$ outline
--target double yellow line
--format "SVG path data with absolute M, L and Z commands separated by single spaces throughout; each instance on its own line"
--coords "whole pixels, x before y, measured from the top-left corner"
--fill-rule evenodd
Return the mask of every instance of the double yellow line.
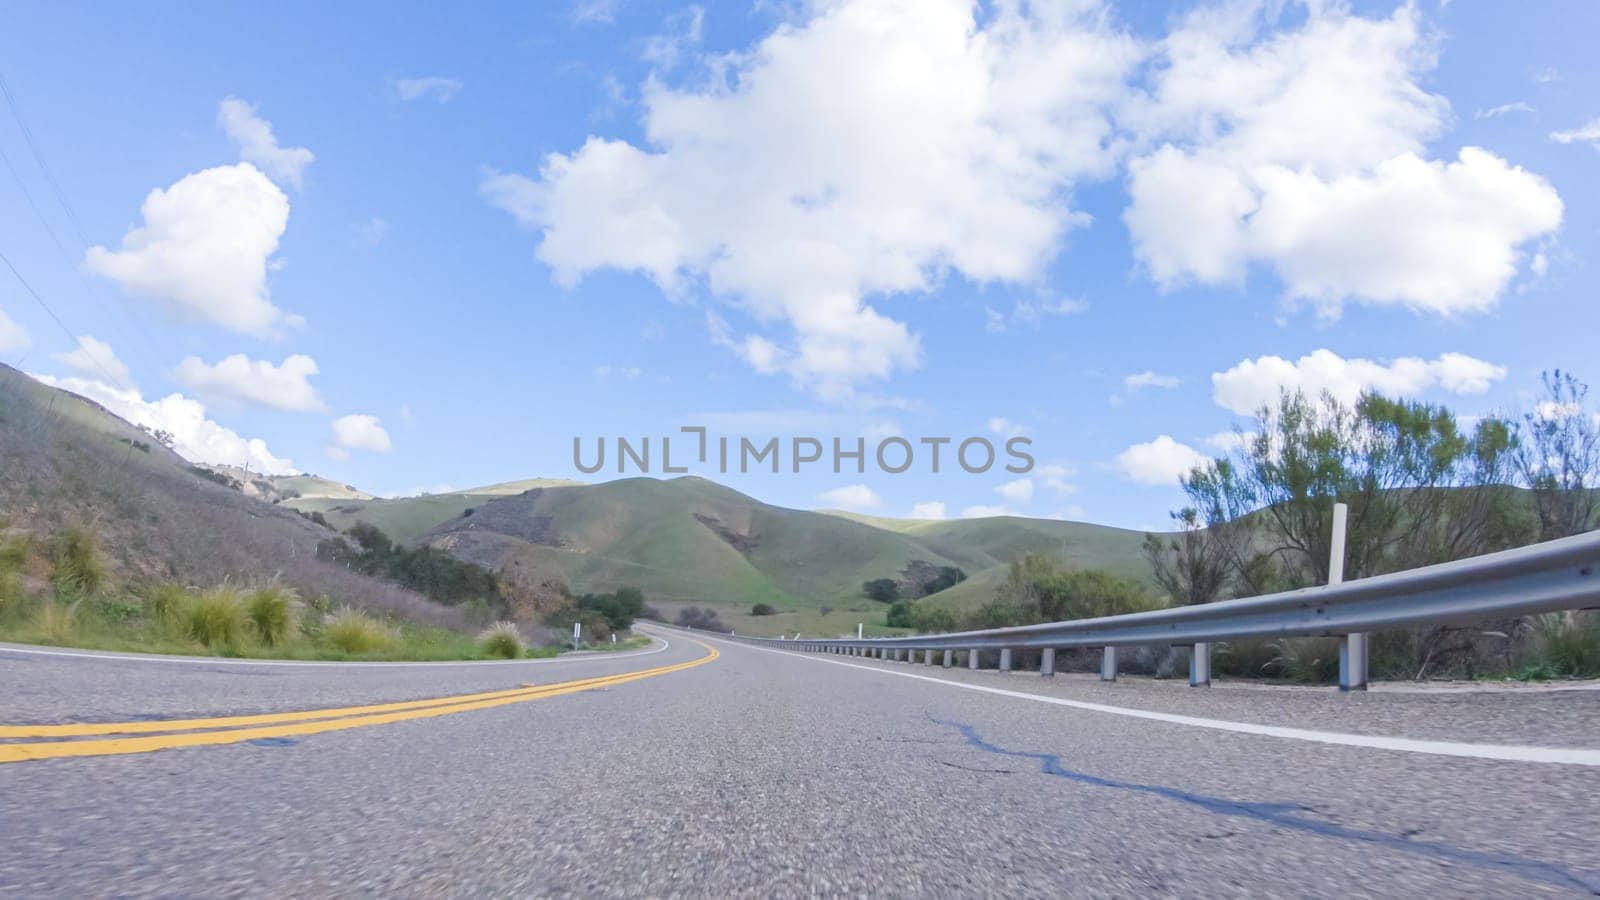
M 0 726 L 0 740 L 30 739 L 24 743 L 0 743 L 0 763 L 42 759 L 143 753 L 172 748 L 230 744 L 261 739 L 295 737 L 479 710 L 602 688 L 686 670 L 714 661 L 720 654 L 713 647 L 697 642 L 708 654 L 691 661 L 644 670 L 546 685 L 393 703 L 242 716 L 129 722 Z

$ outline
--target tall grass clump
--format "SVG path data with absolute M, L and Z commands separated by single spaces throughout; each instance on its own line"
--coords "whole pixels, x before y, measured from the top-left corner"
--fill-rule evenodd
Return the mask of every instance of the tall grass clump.
M 330 646 L 346 653 L 355 654 L 368 653 L 390 649 L 398 643 L 400 637 L 394 629 L 380 622 L 363 612 L 349 607 L 345 607 L 336 611 L 323 622 L 322 639 Z
M 238 591 L 231 586 L 223 585 L 204 592 L 187 603 L 183 611 L 183 620 L 186 636 L 208 647 L 225 646 L 236 647 L 244 643 L 249 634 L 250 620 L 246 607 Z
M 1302 637 L 1298 638 L 1286 638 L 1276 644 L 1279 655 L 1276 661 L 1286 676 L 1296 681 L 1312 683 L 1328 683 L 1338 680 L 1340 639 L 1332 637 Z
M 52 578 L 57 586 L 76 593 L 85 594 L 98 592 L 105 584 L 106 576 L 97 541 L 93 534 L 82 528 L 68 528 L 58 537 Z
M 170 583 L 157 586 L 149 591 L 144 600 L 145 618 L 165 630 L 180 631 L 186 627 L 184 620 L 186 611 L 193 597 L 190 591 L 182 585 Z
M 293 641 L 300 635 L 302 605 L 298 595 L 292 588 L 280 585 L 270 585 L 251 592 L 244 601 L 246 613 L 258 640 L 266 646 L 280 647 Z
M 478 637 L 478 644 L 486 655 L 508 659 L 522 658 L 526 651 L 526 646 L 519 629 L 515 623 L 507 621 L 500 621 L 481 632 Z
M 1577 613 L 1551 613 L 1540 616 L 1536 621 L 1535 659 L 1539 667 L 1558 675 L 1575 676 L 1600 676 L 1600 624 L 1593 616 Z
M 39 606 L 32 618 L 32 626 L 34 631 L 48 643 L 64 643 L 71 640 L 76 630 L 76 621 L 77 603 L 67 604 L 56 601 L 50 601 Z

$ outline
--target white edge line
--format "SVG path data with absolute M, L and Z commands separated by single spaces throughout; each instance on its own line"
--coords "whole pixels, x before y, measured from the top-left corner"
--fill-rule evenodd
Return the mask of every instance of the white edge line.
M 1466 743 L 1344 733 L 1205 718 L 1115 706 L 979 685 L 835 660 L 805 652 L 759 647 L 736 641 L 728 641 L 746 649 L 775 653 L 816 662 L 943 685 L 949 687 L 1072 708 L 1186 726 L 1344 746 L 1478 759 L 1600 767 L 1600 750 L 1531 746 Z
M 65 649 L 48 649 L 0 644 L 0 659 L 9 654 L 152 663 L 286 667 L 426 667 L 430 668 L 476 666 L 528 665 L 630 658 L 664 652 L 671 644 L 660 635 L 650 635 L 660 646 L 642 650 L 618 652 L 593 652 L 582 655 L 561 656 L 537 659 L 408 661 L 361 661 L 244 659 L 232 657 L 202 657 L 142 654 L 121 654 Z

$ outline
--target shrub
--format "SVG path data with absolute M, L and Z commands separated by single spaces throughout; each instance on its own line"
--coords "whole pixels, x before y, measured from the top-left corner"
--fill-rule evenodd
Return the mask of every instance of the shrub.
M 714 610 L 689 606 L 680 610 L 674 623 L 682 627 L 725 633 L 730 630 L 720 620 Z
M 236 647 L 244 643 L 250 628 L 250 619 L 243 601 L 236 589 L 223 585 L 205 592 L 187 603 L 183 611 L 184 629 L 186 636 L 208 647 L 227 646 Z
M 335 612 L 324 622 L 322 636 L 327 644 L 346 653 L 357 654 L 385 650 L 394 646 L 399 638 L 395 630 L 374 619 L 360 610 L 344 607 Z
M 863 591 L 866 596 L 875 601 L 885 603 L 891 603 L 899 598 L 899 586 L 895 580 L 887 578 L 881 578 L 868 581 L 863 583 Z
M 1242 677 L 1274 677 L 1282 673 L 1282 658 L 1277 646 L 1270 642 L 1259 638 L 1227 641 L 1221 644 L 1213 658 L 1213 671 L 1219 675 Z
M 777 613 L 776 609 L 772 605 L 765 603 L 757 603 L 752 606 L 751 611 L 751 616 L 771 616 Z
M 500 621 L 484 630 L 478 637 L 479 646 L 486 655 L 510 659 L 521 658 L 526 650 L 524 641 L 516 624 L 508 621 Z
M 281 646 L 291 642 L 300 635 L 302 605 L 297 593 L 291 588 L 279 585 L 271 585 L 252 592 L 245 601 L 245 607 L 256 636 L 262 643 L 271 646 Z
M 925 607 L 920 605 L 915 605 L 910 615 L 910 626 L 919 632 L 928 633 L 948 632 L 958 630 L 959 625 L 953 613 L 946 609 Z
M 596 612 L 606 620 L 610 630 L 621 631 L 629 629 L 635 619 L 644 613 L 645 605 L 642 593 L 636 588 L 624 587 L 611 594 L 586 594 L 578 598 L 576 605 L 579 610 Z
M 105 569 L 101 560 L 97 541 L 92 533 L 80 528 L 68 528 L 58 538 L 55 563 L 52 576 L 57 585 L 78 593 L 94 593 L 105 585 Z
M 901 600 L 893 603 L 888 610 L 885 623 L 890 627 L 908 628 L 913 627 L 913 620 L 914 604 L 909 601 Z
M 1300 637 L 1283 639 L 1276 644 L 1279 654 L 1277 660 L 1285 675 L 1293 680 L 1311 683 L 1330 683 L 1338 679 L 1340 639 L 1335 637 Z
M 145 609 L 146 617 L 161 626 L 175 626 L 183 619 L 184 613 L 192 598 L 191 594 L 185 587 L 175 584 L 164 584 L 153 589 L 145 599 Z
M 1535 660 L 1540 667 L 1561 675 L 1574 676 L 1589 676 L 1600 675 L 1600 626 L 1594 618 L 1581 613 L 1551 613 L 1539 617 L 1536 621 Z
M 32 623 L 33 627 L 46 642 L 62 643 L 70 640 L 76 629 L 76 603 L 66 604 L 54 601 L 49 601 L 40 606 L 34 615 Z

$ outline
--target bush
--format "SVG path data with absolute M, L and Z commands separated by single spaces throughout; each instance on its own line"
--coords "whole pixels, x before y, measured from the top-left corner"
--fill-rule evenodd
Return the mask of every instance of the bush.
M 729 631 L 728 627 L 721 622 L 714 610 L 689 606 L 680 610 L 674 622 L 681 627 L 725 633 Z
M 866 596 L 875 601 L 883 603 L 892 603 L 899 598 L 899 587 L 895 580 L 887 578 L 880 578 L 863 583 L 863 591 Z
M 885 623 L 890 627 L 908 628 L 913 627 L 913 617 L 915 606 L 909 601 L 901 600 L 893 603 L 888 610 Z
M 1282 658 L 1277 646 L 1270 642 L 1259 638 L 1226 641 L 1220 645 L 1213 659 L 1213 671 L 1219 675 L 1241 677 L 1275 677 L 1282 673 Z
M 77 593 L 93 593 L 99 591 L 105 584 L 105 570 L 100 558 L 98 544 L 93 534 L 81 528 L 69 528 L 62 533 L 58 540 L 52 578 L 58 586 Z
M 484 630 L 478 637 L 479 646 L 486 655 L 508 659 L 522 658 L 526 650 L 525 643 L 516 624 L 508 621 L 501 621 Z
M 176 627 L 180 622 L 186 609 L 192 598 L 190 593 L 184 586 L 173 584 L 165 584 L 152 589 L 145 599 L 145 617 L 163 627 Z
M 345 653 L 356 654 L 368 653 L 390 649 L 398 642 L 399 637 L 394 629 L 374 619 L 361 610 L 345 607 L 331 614 L 323 624 L 322 637 L 325 643 Z
M 1339 669 L 1340 638 L 1335 637 L 1301 637 L 1283 639 L 1276 644 L 1278 651 L 1277 661 L 1286 676 L 1296 681 L 1312 683 L 1329 683 L 1337 681 Z
M 926 607 L 914 604 L 910 617 L 910 626 L 919 632 L 928 633 L 949 632 L 959 630 L 959 624 L 953 613 L 946 609 Z
M 642 593 L 638 588 L 624 587 L 611 594 L 586 594 L 577 599 L 576 605 L 579 610 L 598 613 L 606 622 L 610 631 L 623 631 L 631 628 L 633 621 L 644 613 L 645 605 Z
M 253 591 L 245 601 L 246 611 L 257 638 L 264 644 L 271 646 L 281 646 L 291 642 L 299 636 L 301 628 L 301 613 L 302 605 L 296 592 L 291 588 L 278 585 L 273 585 Z
M 772 605 L 765 603 L 757 603 L 752 606 L 751 611 L 751 616 L 771 616 L 777 613 L 776 609 Z
M 76 603 L 66 604 L 54 601 L 49 601 L 40 606 L 33 616 L 32 626 L 46 642 L 63 643 L 71 639 L 76 629 Z
M 196 597 L 186 605 L 183 615 L 186 636 L 208 647 L 227 646 L 236 647 L 244 643 L 250 628 L 250 619 L 244 603 L 237 590 L 225 585 L 211 589 Z
M 1536 620 L 1535 662 L 1537 666 L 1560 675 L 1584 677 L 1600 675 L 1600 626 L 1592 616 L 1579 612 L 1570 614 L 1552 613 L 1541 616 Z

